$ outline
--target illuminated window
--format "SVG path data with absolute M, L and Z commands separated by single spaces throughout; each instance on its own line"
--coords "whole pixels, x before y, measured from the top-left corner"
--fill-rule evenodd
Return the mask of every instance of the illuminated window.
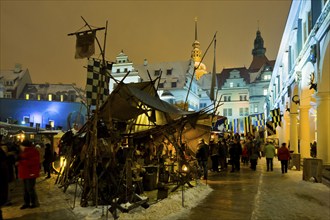
M 245 108 L 245 116 L 248 116 L 249 114 L 249 108 Z
M 51 128 L 54 128 L 55 122 L 54 124 L 54 120 L 49 120 L 49 124 Z
M 264 75 L 264 80 L 270 80 L 271 78 L 271 76 L 269 75 Z
M 52 94 L 48 94 L 48 101 L 52 101 Z
M 243 116 L 244 112 L 244 109 L 243 108 L 239 108 L 239 116 Z
M 233 86 L 233 82 L 230 82 L 230 88 L 234 87 Z
M 29 124 L 30 122 L 30 117 L 28 116 L 24 116 L 23 119 L 22 124 Z
M 263 95 L 267 95 L 267 89 L 264 89 L 263 91 Z
M 60 96 L 60 101 L 63 102 L 64 100 L 64 95 L 62 93 Z
M 256 104 L 254 104 L 254 113 L 257 113 L 258 111 L 258 105 Z
M 29 94 L 25 94 L 25 99 L 28 100 L 29 100 L 30 97 Z
M 37 100 L 41 100 L 41 95 L 39 93 L 37 96 Z

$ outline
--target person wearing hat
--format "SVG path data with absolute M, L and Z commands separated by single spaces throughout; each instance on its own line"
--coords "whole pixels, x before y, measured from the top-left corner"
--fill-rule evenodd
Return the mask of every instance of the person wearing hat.
M 18 165 L 18 174 L 19 178 L 23 180 L 24 188 L 24 205 L 19 209 L 34 208 L 39 206 L 38 198 L 35 190 L 36 178 L 39 177 L 40 167 L 40 155 L 38 151 L 32 144 L 29 140 L 24 140 L 20 146 L 20 150 Z

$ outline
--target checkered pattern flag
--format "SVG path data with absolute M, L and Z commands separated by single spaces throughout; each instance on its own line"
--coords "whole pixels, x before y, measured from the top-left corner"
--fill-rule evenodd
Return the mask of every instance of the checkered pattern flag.
M 281 126 L 281 118 L 282 116 L 279 108 L 275 109 L 270 111 L 270 115 L 272 119 L 273 125 L 274 123 L 275 129 L 277 126 Z
M 258 128 L 266 126 L 265 125 L 265 117 L 264 113 L 260 113 L 262 114 L 259 114 L 255 116 L 256 120 L 256 125 Z
M 103 104 L 108 96 L 109 94 L 109 80 L 110 78 L 108 73 L 110 73 L 112 67 L 112 63 L 106 61 L 106 67 L 107 73 L 101 74 L 102 68 L 102 61 L 98 59 L 90 58 L 88 59 L 87 74 L 86 92 L 87 104 L 88 106 L 92 105 L 96 105 L 98 92 L 100 91 L 99 102 L 99 106 Z M 100 85 L 100 90 L 99 88 Z
M 276 133 L 276 127 L 274 127 L 274 125 L 272 121 L 267 121 L 266 125 L 267 135 L 268 136 L 275 135 Z

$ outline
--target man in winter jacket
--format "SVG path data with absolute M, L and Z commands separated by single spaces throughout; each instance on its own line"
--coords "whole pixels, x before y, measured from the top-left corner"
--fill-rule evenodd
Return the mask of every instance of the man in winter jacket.
M 281 162 L 281 166 L 282 174 L 287 173 L 288 163 L 289 158 L 290 160 L 290 154 L 289 150 L 286 146 L 286 143 L 282 143 L 281 147 L 278 150 L 278 158 Z
M 30 141 L 24 140 L 20 146 L 21 151 L 19 155 L 18 170 L 18 174 L 19 178 L 23 180 L 24 186 L 24 203 L 21 209 L 32 208 L 38 207 L 39 204 L 35 188 L 36 178 L 39 177 L 40 167 L 40 156 L 38 150 L 34 147 Z
M 267 167 L 267 171 L 273 171 L 273 158 L 274 158 L 276 154 L 275 149 L 275 147 L 271 141 L 269 140 L 267 144 L 264 148 L 265 158 L 266 156 Z

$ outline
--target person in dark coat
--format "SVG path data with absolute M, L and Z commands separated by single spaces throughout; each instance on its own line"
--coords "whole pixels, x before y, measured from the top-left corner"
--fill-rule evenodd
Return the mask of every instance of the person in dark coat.
M 219 172 L 219 145 L 217 143 L 216 144 L 212 138 L 210 141 L 210 152 L 212 163 L 212 171 L 215 172 Z
M 6 204 L 6 203 L 8 199 L 8 190 L 9 184 L 8 180 L 9 176 L 8 174 L 7 157 L 5 152 L 0 146 L 0 219 L 3 220 L 1 207 Z
M 45 146 L 46 147 L 45 149 L 43 165 L 45 174 L 47 174 L 47 177 L 45 178 L 50 178 L 51 176 L 51 164 L 53 161 L 53 155 L 52 151 L 51 146 L 48 142 Z
M 208 145 L 204 142 L 204 139 L 200 139 L 198 143 L 196 154 L 196 158 L 198 162 L 199 166 L 203 171 L 203 177 L 206 181 L 207 180 L 208 172 L 208 165 L 207 167 L 209 154 L 209 149 Z
M 219 161 L 221 169 L 222 170 L 226 170 L 227 168 L 227 149 L 225 141 L 223 139 L 219 141 Z
M 249 141 L 248 148 L 248 152 L 250 160 L 251 168 L 252 170 L 256 171 L 256 168 L 258 161 L 259 158 L 260 160 L 261 156 L 260 148 L 259 148 L 257 143 L 252 141 L 250 143 Z
M 25 140 L 20 144 L 21 151 L 19 155 L 18 168 L 18 174 L 19 178 L 23 180 L 24 188 L 24 203 L 21 209 L 34 208 L 39 206 L 38 198 L 35 190 L 36 178 L 39 177 L 40 169 L 40 156 L 38 150 L 34 147 L 30 141 Z
M 234 138 L 233 141 L 229 150 L 230 158 L 232 166 L 232 168 L 231 172 L 238 171 L 240 170 L 240 157 L 242 153 L 242 148 L 240 143 L 238 139 L 236 138 Z
M 286 143 L 282 143 L 281 147 L 278 149 L 278 153 L 277 154 L 278 158 L 281 162 L 281 168 L 282 174 L 287 173 L 288 166 L 288 162 L 290 158 L 290 152 L 288 148 L 287 147 Z

